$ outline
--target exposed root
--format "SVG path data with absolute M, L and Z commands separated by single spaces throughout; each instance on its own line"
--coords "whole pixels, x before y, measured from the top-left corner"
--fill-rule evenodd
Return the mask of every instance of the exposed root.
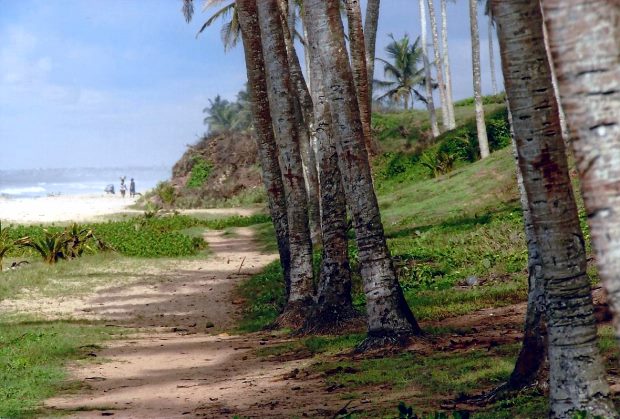
M 315 306 L 310 312 L 299 332 L 301 335 L 318 334 L 326 334 L 328 335 L 341 334 L 353 331 L 363 330 L 365 326 L 365 317 L 351 306 L 344 308 L 341 307 L 337 308 L 334 307 L 330 308 L 319 306 Z
M 400 333 L 396 334 L 372 335 L 370 334 L 356 347 L 354 352 L 361 353 L 380 349 L 393 348 L 403 348 L 409 345 L 415 335 L 412 333 Z
M 281 314 L 277 318 L 272 327 L 273 328 L 289 328 L 296 331 L 301 329 L 312 311 L 313 305 L 312 299 L 297 301 L 288 303 Z
M 453 401 L 456 403 L 463 403 L 482 407 L 496 402 L 514 397 L 525 392 L 535 391 L 543 394 L 546 392 L 547 384 L 539 379 L 533 382 L 519 387 L 512 386 L 509 382 L 504 383 L 497 387 L 481 394 L 473 395 L 461 395 Z

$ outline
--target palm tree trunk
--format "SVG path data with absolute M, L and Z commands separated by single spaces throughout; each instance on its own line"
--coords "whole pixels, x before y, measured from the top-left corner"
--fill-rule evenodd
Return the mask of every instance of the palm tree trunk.
M 294 327 L 300 326 L 305 316 L 305 307 L 312 304 L 313 287 L 312 249 L 308 221 L 307 197 L 299 148 L 300 138 L 296 121 L 294 99 L 296 95 L 291 77 L 280 12 L 276 0 L 262 0 L 256 2 L 264 59 L 269 100 L 276 141 L 279 152 L 279 160 L 283 173 L 283 179 L 289 224 L 289 239 L 291 255 L 291 287 L 287 306 L 281 318 L 281 324 L 288 324 Z
M 308 205 L 311 236 L 314 244 L 320 244 L 320 211 L 319 180 L 315 154 L 311 144 L 311 136 L 315 125 L 312 100 L 307 83 L 305 81 L 292 36 L 294 29 L 289 27 L 291 8 L 286 0 L 278 0 L 282 21 L 284 38 L 290 71 L 291 80 L 294 86 L 294 91 L 297 93 L 295 103 L 296 114 L 300 139 L 299 145 L 303 167 L 305 184 L 308 196 Z
M 421 26 L 421 34 L 422 52 L 425 75 L 426 106 L 429 113 L 432 134 L 434 138 L 438 137 L 440 133 L 437 122 L 432 89 L 432 81 L 430 64 L 428 59 L 427 42 L 426 17 L 425 0 L 418 0 Z
M 350 59 L 357 96 L 366 148 L 369 154 L 375 154 L 375 148 L 372 137 L 371 128 L 370 95 L 369 91 L 368 72 L 366 64 L 365 38 L 364 36 L 362 18 L 359 0 L 344 0 L 345 3 L 349 33 Z
M 450 122 L 449 117 L 448 103 L 446 87 L 443 74 L 444 68 L 443 60 L 441 56 L 439 41 L 439 37 L 434 5 L 434 0 L 427 0 L 429 11 L 432 38 L 436 72 L 440 95 L 442 114 L 442 124 L 444 130 L 449 129 Z
M 368 322 L 369 343 L 420 333 L 420 329 L 404 298 L 402 291 L 396 277 L 394 267 L 387 247 L 377 201 L 373 186 L 368 156 L 365 150 L 363 134 L 359 112 L 355 99 L 355 89 L 344 42 L 344 31 L 340 17 L 338 0 L 307 0 L 304 9 L 304 18 L 310 32 L 316 36 L 316 41 L 321 47 L 318 51 L 325 85 L 330 87 L 327 91 L 327 102 L 330 108 L 339 166 L 342 177 L 346 200 L 350 210 L 355 229 L 365 293 Z
M 237 8 L 243 41 L 252 113 L 262 171 L 262 178 L 267 194 L 271 217 L 275 228 L 281 264 L 284 272 L 285 283 L 288 297 L 290 291 L 290 258 L 288 224 L 287 212 L 283 181 L 278 159 L 278 153 L 272 125 L 263 60 L 261 38 L 257 18 L 255 0 L 237 0 Z
M 529 0 L 494 0 L 492 4 L 499 29 L 503 71 L 507 96 L 513 115 L 515 139 L 532 221 L 541 252 L 542 269 L 545 280 L 546 310 L 548 324 L 550 407 L 550 416 L 554 418 L 571 417 L 582 410 L 593 416 L 616 417 L 597 344 L 597 330 L 594 316 L 589 279 L 586 273 L 585 243 L 580 227 L 559 120 L 558 107 L 552 84 L 551 72 L 544 45 L 542 26 L 542 16 L 538 2 Z
M 378 26 L 380 6 L 380 0 L 368 0 L 366 8 L 366 18 L 364 26 L 366 55 L 366 59 L 368 78 L 369 108 L 372 113 L 372 100 L 375 62 L 376 46 L 376 41 Z
M 487 28 L 488 34 L 488 39 L 489 57 L 491 77 L 492 87 L 492 94 L 497 96 L 498 92 L 495 65 L 495 58 L 493 42 L 493 34 L 494 30 L 493 19 L 492 15 L 488 15 L 488 24 Z
M 620 342 L 620 233 L 620 196 L 617 191 L 620 180 L 620 105 L 620 40 L 618 24 L 620 20 L 620 9 L 617 2 L 596 0 L 588 1 L 568 0 L 561 2 L 544 0 L 542 4 L 549 37 L 549 45 L 555 67 L 561 103 L 564 109 L 581 183 L 581 189 L 586 209 L 601 282 L 605 285 L 609 301 L 614 313 L 614 323 L 616 338 Z
M 477 131 L 479 148 L 482 160 L 490 155 L 489 149 L 482 98 L 481 87 L 480 52 L 480 48 L 479 33 L 477 19 L 477 0 L 469 0 L 470 25 L 471 33 L 472 55 L 473 83 Z
M 306 36 L 310 60 L 310 72 L 309 77 L 311 81 L 316 125 L 315 137 L 317 138 L 319 150 L 317 154 L 320 170 L 322 214 L 322 235 L 323 243 L 322 260 L 314 313 L 308 320 L 304 329 L 309 332 L 332 333 L 340 331 L 344 323 L 357 316 L 351 298 L 351 273 L 348 256 L 346 204 L 338 162 L 338 157 L 332 132 L 332 124 L 330 110 L 327 102 L 321 67 L 317 54 L 319 49 L 314 34 L 310 32 Z
M 451 73 L 448 45 L 447 24 L 447 7 L 446 0 L 441 0 L 441 13 L 442 27 L 441 31 L 443 59 L 443 67 L 445 74 L 446 94 L 449 122 L 448 120 L 448 128 L 452 129 L 456 128 L 455 116 L 452 92 Z

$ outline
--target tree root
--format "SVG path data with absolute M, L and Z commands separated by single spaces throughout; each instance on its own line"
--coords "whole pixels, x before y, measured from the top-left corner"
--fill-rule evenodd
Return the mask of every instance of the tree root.
M 317 335 L 326 334 L 332 335 L 335 334 L 342 334 L 352 330 L 359 330 L 364 328 L 365 324 L 365 317 L 351 306 L 347 307 L 333 307 L 315 306 L 310 310 L 309 314 L 299 332 L 300 335 L 319 334 Z
M 414 333 L 401 333 L 397 334 L 373 335 L 370 334 L 355 348 L 354 353 L 361 353 L 380 349 L 401 348 L 408 346 L 415 335 Z

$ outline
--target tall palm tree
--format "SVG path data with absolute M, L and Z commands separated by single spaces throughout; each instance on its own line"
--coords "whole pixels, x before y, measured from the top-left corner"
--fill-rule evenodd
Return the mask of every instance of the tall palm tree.
M 304 4 L 304 21 L 309 31 L 316 35 L 316 43 L 322 47 L 318 50 L 325 85 L 329 86 L 326 99 L 330 109 L 339 167 L 342 177 L 345 195 L 355 230 L 366 300 L 366 308 L 368 316 L 368 344 L 420 333 L 420 329 L 404 298 L 402 290 L 398 282 L 386 242 L 378 205 L 373 185 L 368 156 L 364 146 L 364 141 L 352 74 L 346 52 L 343 24 L 340 15 L 339 0 L 307 0 Z
M 492 91 L 493 95 L 497 95 L 498 93 L 497 81 L 495 65 L 495 54 L 493 42 L 493 35 L 495 31 L 494 17 L 492 11 L 490 0 L 485 0 L 485 14 L 487 17 L 487 35 L 489 54 L 490 73 L 491 75 Z
M 280 10 L 277 0 L 261 0 L 256 2 L 261 38 L 270 108 L 283 179 L 289 227 L 289 244 L 291 256 L 291 286 L 287 305 L 281 319 L 281 324 L 288 324 L 294 327 L 301 326 L 308 307 L 312 305 L 313 285 L 312 250 L 309 228 L 307 198 L 299 146 L 299 133 L 295 113 L 295 90 L 291 78 Z
M 429 115 L 432 133 L 435 138 L 440 134 L 438 126 L 433 96 L 431 81 L 431 69 L 428 57 L 427 36 L 426 21 L 427 23 L 426 13 L 425 0 L 418 0 L 421 29 L 421 39 L 422 57 L 425 75 L 425 82 L 426 104 Z
M 586 272 L 586 251 L 569 174 L 564 142 L 561 135 L 558 106 L 552 83 L 551 71 L 543 38 L 543 21 L 539 3 L 531 0 L 493 0 L 493 9 L 499 28 L 503 70 L 507 96 L 513 119 L 513 125 L 519 163 L 529 204 L 530 214 L 541 254 L 541 262 L 545 283 L 545 302 L 548 324 L 550 417 L 565 418 L 584 411 L 592 416 L 617 417 L 611 398 L 597 344 L 597 332 L 590 287 L 590 281 Z
M 447 0 L 440 0 L 441 20 L 441 35 L 443 66 L 445 74 L 445 79 L 449 118 L 448 124 L 448 128 L 452 129 L 456 128 L 455 115 L 454 110 L 452 90 L 451 72 L 448 46 L 447 23 Z
M 450 112 L 448 108 L 451 104 L 448 103 L 448 97 L 446 89 L 446 85 L 444 79 L 444 64 L 439 44 L 439 36 L 434 5 L 434 0 L 426 0 L 428 5 L 431 27 L 431 33 L 432 37 L 435 66 L 437 75 L 437 81 L 440 94 L 442 114 L 442 123 L 444 130 L 449 129 L 450 123 Z
M 410 44 L 409 37 L 405 34 L 400 40 L 396 40 L 392 34 L 389 34 L 392 42 L 386 46 L 385 50 L 391 62 L 381 58 L 377 58 L 384 66 L 384 75 L 388 80 L 375 80 L 374 83 L 377 89 L 385 92 L 376 99 L 379 101 L 389 99 L 395 102 L 403 104 L 405 110 L 409 109 L 409 103 L 413 104 L 414 100 L 416 99 L 426 103 L 426 97 L 415 87 L 425 87 L 425 81 L 424 68 L 417 68 L 422 60 L 422 52 L 420 46 L 420 38 L 418 37 L 413 44 Z
M 261 165 L 263 182 L 267 195 L 271 218 L 275 229 L 281 265 L 284 273 L 285 287 L 288 295 L 290 291 L 290 257 L 288 219 L 283 180 L 278 159 L 278 152 L 272 124 L 268 97 L 261 38 L 258 24 L 255 0 L 238 0 L 238 14 L 244 47 L 248 84 L 249 99 L 251 106 L 253 122 Z
M 548 32 L 548 41 L 556 73 L 561 104 L 564 108 L 581 182 L 581 187 L 586 209 L 601 282 L 605 285 L 610 303 L 615 314 L 614 324 L 616 337 L 620 337 L 620 325 L 618 316 L 620 305 L 620 198 L 618 193 L 620 157 L 620 40 L 618 26 L 620 19 L 620 10 L 617 2 L 596 0 L 588 1 L 567 0 L 562 2 L 543 0 L 542 4 Z
M 480 45 L 477 15 L 477 4 L 478 0 L 469 0 L 470 27 L 471 31 L 472 57 L 473 83 L 477 133 L 481 159 L 488 157 L 490 153 L 489 148 L 483 107 L 481 87 L 480 51 Z
M 350 59 L 356 90 L 362 125 L 364 132 L 365 144 L 368 152 L 374 155 L 375 149 L 372 139 L 371 126 L 371 115 L 368 76 L 368 72 L 366 64 L 365 38 L 363 30 L 363 26 L 361 10 L 359 0 L 344 0 L 347 18 L 349 33 Z
M 380 6 L 380 0 L 368 0 L 366 10 L 366 19 L 364 23 L 365 44 L 366 54 L 366 60 L 368 76 L 369 106 L 370 110 L 372 106 L 373 86 L 375 62 L 376 46 L 376 41 L 378 26 Z

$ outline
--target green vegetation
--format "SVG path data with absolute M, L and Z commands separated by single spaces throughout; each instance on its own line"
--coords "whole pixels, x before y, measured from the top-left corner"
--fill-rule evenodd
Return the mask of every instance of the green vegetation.
M 76 388 L 79 384 L 66 381 L 67 375 L 65 368 L 67 361 L 89 359 L 88 354 L 99 347 L 101 342 L 123 332 L 117 328 L 108 328 L 87 322 L 57 321 L 40 321 L 24 318 L 0 321 L 0 417 L 29 417 L 38 412 L 40 401 L 51 396 L 59 391 Z
M 188 181 L 186 186 L 189 188 L 201 188 L 208 179 L 210 175 L 212 170 L 212 166 L 210 163 L 199 156 L 195 156 L 192 160 L 193 162 L 192 168 L 190 173 L 190 177 Z

